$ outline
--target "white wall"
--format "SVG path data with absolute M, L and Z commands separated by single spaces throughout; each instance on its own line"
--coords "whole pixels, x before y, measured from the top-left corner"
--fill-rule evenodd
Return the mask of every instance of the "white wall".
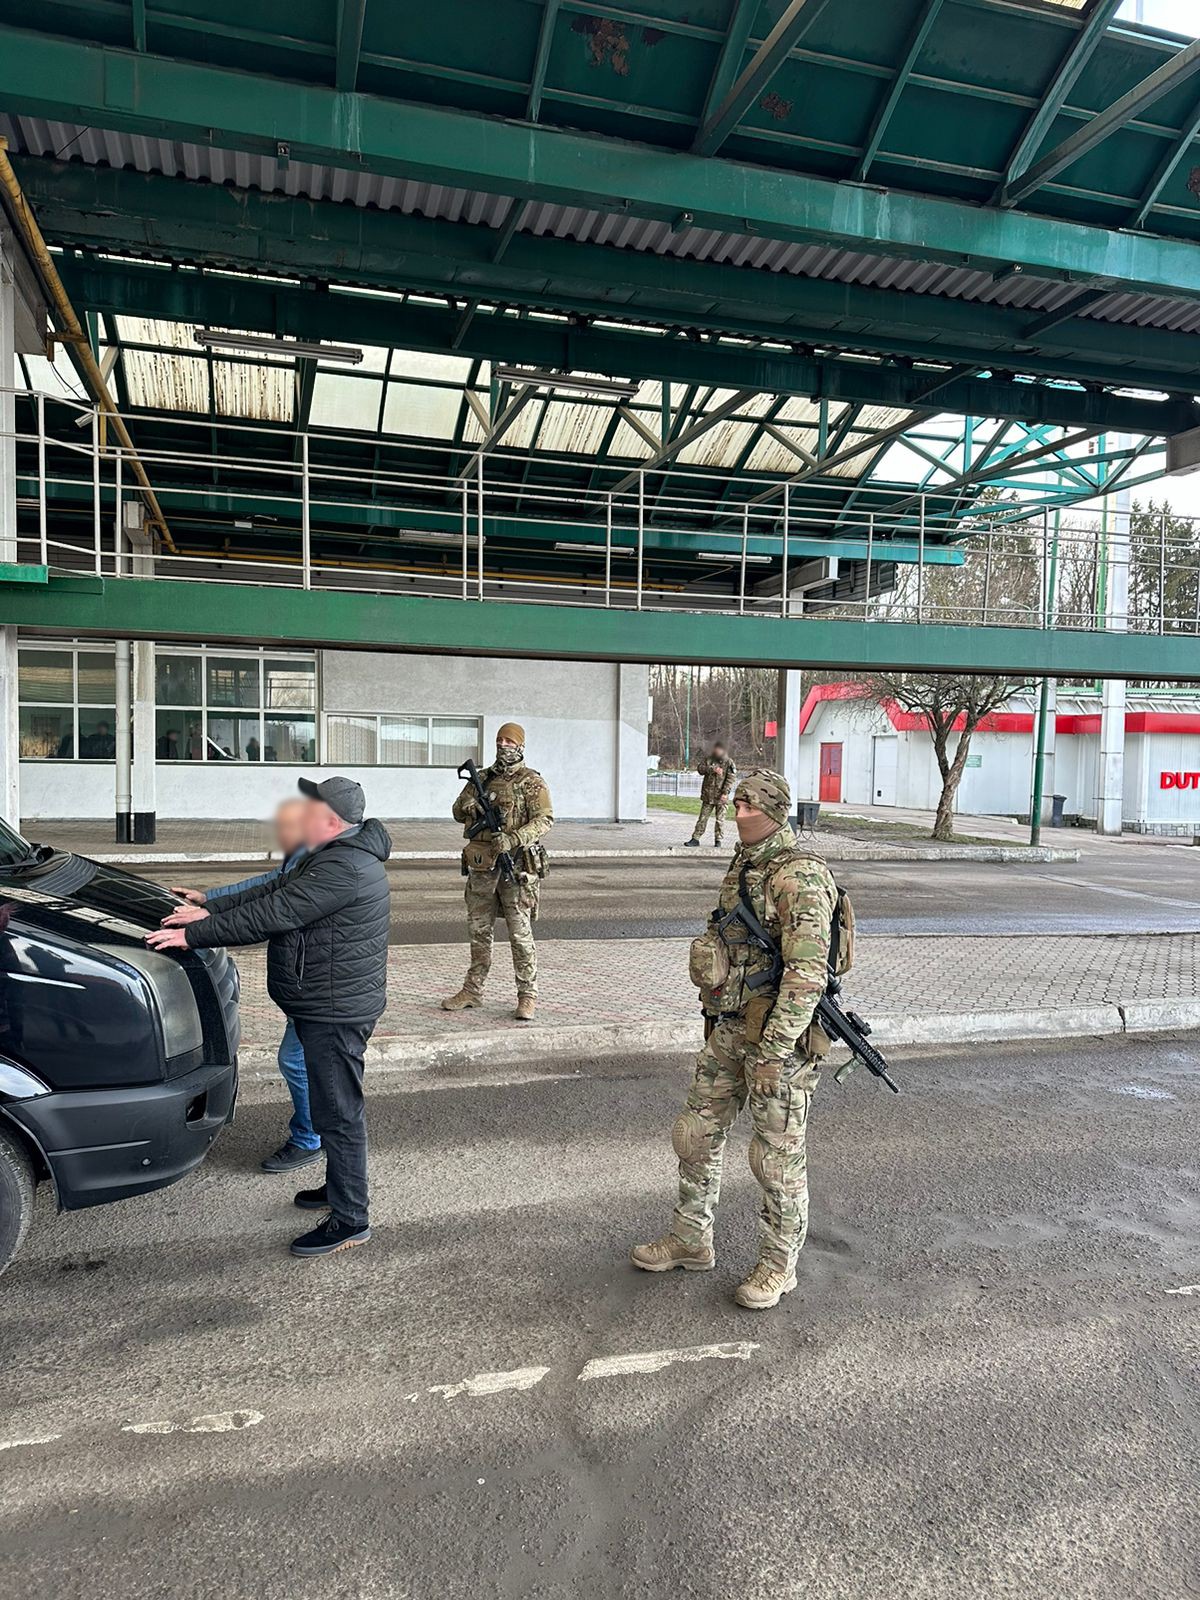
M 558 819 L 641 820 L 645 818 L 648 668 L 636 665 L 490 660 L 467 657 L 328 651 L 319 653 L 322 712 L 385 712 L 483 717 L 483 757 L 490 757 L 498 727 L 510 719 L 525 725 L 528 763 L 546 776 Z M 266 818 L 282 794 L 294 790 L 299 775 L 323 775 L 330 769 L 299 766 L 157 763 L 157 813 L 162 819 Z M 21 815 L 34 819 L 113 817 L 114 771 L 111 763 L 23 762 L 21 766 Z M 388 818 L 444 818 L 461 785 L 453 769 L 346 767 L 365 787 L 370 812 Z

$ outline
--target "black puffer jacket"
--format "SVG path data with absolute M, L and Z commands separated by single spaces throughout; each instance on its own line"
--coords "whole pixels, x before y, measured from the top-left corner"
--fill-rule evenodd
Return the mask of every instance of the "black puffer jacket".
M 220 909 L 185 927 L 189 948 L 248 945 L 268 940 L 267 987 L 272 1000 L 291 1018 L 363 1023 L 376 1021 L 385 1008 L 389 922 L 389 889 L 385 864 L 392 840 L 379 820 L 369 819 L 308 854 L 287 875 L 221 901 Z

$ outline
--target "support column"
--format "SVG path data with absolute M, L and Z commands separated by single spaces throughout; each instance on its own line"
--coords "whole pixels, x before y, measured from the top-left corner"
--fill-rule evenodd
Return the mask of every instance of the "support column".
M 794 807 L 801 797 L 798 792 L 800 773 L 799 721 L 802 702 L 802 673 L 796 669 L 781 669 L 778 674 L 776 719 L 777 723 L 776 754 L 778 769 L 788 781 Z
M 154 843 L 156 839 L 156 822 L 157 736 L 155 716 L 156 670 L 154 642 L 138 640 L 132 644 L 132 728 L 133 750 L 130 805 L 132 843 Z
M 155 644 L 151 641 L 118 641 L 116 646 L 117 660 L 116 834 L 117 842 L 154 843 L 156 838 L 156 807 Z M 141 500 L 128 500 L 121 507 L 122 523 L 117 532 L 121 571 L 138 578 L 154 577 L 153 546 L 145 531 L 145 508 Z
M 17 533 L 15 440 L 15 399 L 12 391 L 16 381 L 16 291 L 12 238 L 0 227 L 0 392 L 0 412 L 0 562 L 17 561 Z M 0 812 L 17 829 L 20 825 L 18 675 L 17 632 L 15 626 L 0 627 Z
M 1100 746 L 1097 774 L 1097 830 L 1100 834 L 1121 835 L 1123 820 L 1124 761 L 1126 706 L 1126 684 L 1124 680 L 1105 680 L 1102 687 L 1102 704 Z M 1107 557 L 1105 623 L 1107 631 L 1121 633 L 1128 632 L 1128 611 L 1131 507 L 1128 491 L 1115 496 L 1115 508 L 1106 537 Z

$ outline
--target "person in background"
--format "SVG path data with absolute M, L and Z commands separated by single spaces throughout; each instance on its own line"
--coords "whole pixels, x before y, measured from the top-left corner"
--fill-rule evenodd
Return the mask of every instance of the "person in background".
M 291 1096 L 293 1110 L 287 1140 L 261 1162 L 261 1169 L 268 1173 L 289 1172 L 318 1161 L 321 1154 L 321 1140 L 312 1126 L 306 1063 L 294 1021 L 288 1017 L 276 1059 Z M 171 890 L 192 905 L 215 911 L 234 897 L 283 877 L 303 858 L 307 850 L 303 838 L 305 802 L 302 798 L 288 798 L 277 807 L 274 819 L 276 844 L 283 861 L 279 867 L 220 888 L 201 890 L 176 887 Z
M 693 835 L 686 842 L 687 847 L 699 847 L 711 816 L 714 827 L 714 847 L 722 848 L 724 833 L 724 825 L 729 798 L 736 778 L 736 768 L 723 742 L 717 740 L 707 756 L 701 756 L 696 764 L 696 771 L 702 776 L 701 807 Z
M 167 760 L 177 760 L 181 758 L 180 737 L 179 730 L 171 728 L 157 739 L 156 754 L 158 759 Z
M 392 842 L 381 822 L 364 818 L 365 800 L 360 784 L 338 775 L 319 782 L 299 779 L 300 791 L 308 797 L 302 824 L 306 854 L 285 874 L 233 897 L 211 912 L 204 906 L 183 906 L 165 918 L 163 927 L 147 935 L 147 944 L 160 950 L 248 945 L 268 941 L 267 986 L 271 998 L 294 1022 L 305 1057 L 313 1122 L 326 1154 L 326 1184 L 294 1196 L 301 1209 L 328 1211 L 319 1224 L 291 1241 L 291 1253 L 305 1257 L 325 1255 L 369 1241 L 367 1138 L 363 1084 L 366 1046 L 386 1005 L 390 898 L 386 866 Z

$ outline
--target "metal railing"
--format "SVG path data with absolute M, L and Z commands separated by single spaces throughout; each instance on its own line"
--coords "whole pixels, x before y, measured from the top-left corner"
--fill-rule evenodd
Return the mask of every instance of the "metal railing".
M 337 458 L 347 444 L 362 448 L 363 435 L 328 431 L 287 435 L 285 459 L 280 428 L 219 419 L 245 446 L 237 456 L 210 455 L 211 418 L 177 416 L 153 422 L 178 431 L 178 447 L 137 450 L 174 526 L 171 542 L 153 553 L 156 578 L 504 601 L 785 617 L 816 613 L 868 620 L 1200 634 L 1200 520 L 1101 509 L 1054 512 L 1046 504 L 964 499 L 961 493 L 872 484 L 805 471 L 771 483 L 706 469 L 706 482 L 724 481 L 719 506 L 695 491 L 695 477 L 670 466 L 626 470 L 617 487 L 561 488 L 536 478 L 547 458 L 483 446 L 379 437 L 376 465 L 366 479 Z M 18 427 L 18 560 L 116 578 L 130 574 L 129 546 L 121 534 L 123 505 L 137 494 L 129 451 L 114 440 L 95 408 L 75 399 L 19 391 L 32 426 Z M 553 552 L 542 571 L 518 568 L 499 536 L 525 540 L 523 555 Z M 81 525 L 64 534 L 57 510 L 72 496 Z M 226 545 L 212 548 L 212 524 L 228 526 Z M 269 529 L 270 554 L 247 547 Z M 362 553 L 360 545 L 396 544 L 387 554 Z M 363 532 L 336 531 L 337 520 L 362 522 Z M 200 520 L 209 532 L 208 545 L 190 532 Z

